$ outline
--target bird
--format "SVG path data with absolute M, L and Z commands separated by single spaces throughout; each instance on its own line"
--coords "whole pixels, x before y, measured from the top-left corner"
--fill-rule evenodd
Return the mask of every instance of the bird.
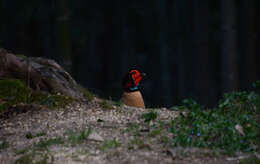
M 121 100 L 122 103 L 128 106 L 130 106 L 140 108 L 145 108 L 145 106 L 143 98 L 139 88 L 140 82 L 146 74 L 145 73 L 141 73 L 136 69 L 130 69 L 125 75 L 123 78 L 122 82 L 123 92 Z

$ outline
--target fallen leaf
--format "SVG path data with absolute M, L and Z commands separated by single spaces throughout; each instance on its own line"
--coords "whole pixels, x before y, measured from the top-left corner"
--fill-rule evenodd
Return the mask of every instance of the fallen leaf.
M 236 126 L 235 124 L 235 128 L 241 135 L 245 136 L 245 133 L 243 131 L 243 127 L 241 125 L 237 124 Z

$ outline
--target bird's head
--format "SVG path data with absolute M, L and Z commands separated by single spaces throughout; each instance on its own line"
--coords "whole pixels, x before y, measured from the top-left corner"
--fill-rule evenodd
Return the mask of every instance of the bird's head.
M 131 70 L 127 72 L 122 81 L 122 84 L 125 91 L 130 92 L 139 90 L 138 86 L 140 82 L 145 75 L 145 73 L 141 73 L 137 70 L 135 69 L 131 69 Z

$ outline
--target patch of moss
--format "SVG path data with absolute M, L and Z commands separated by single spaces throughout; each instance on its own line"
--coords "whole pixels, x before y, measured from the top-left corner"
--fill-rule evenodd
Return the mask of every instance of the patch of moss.
M 0 145 L 0 150 L 5 149 L 9 147 L 9 143 L 5 140 L 1 142 Z
M 15 150 L 15 152 L 18 156 L 19 155 L 24 154 L 30 151 L 32 148 L 30 146 L 22 149 L 17 150 L 19 149 Z
M 64 140 L 60 137 L 56 137 L 58 138 L 54 138 L 46 140 L 41 139 L 40 142 L 35 145 L 37 148 L 45 149 L 52 145 L 64 144 Z
M 45 132 L 41 132 L 34 135 L 30 132 L 28 132 L 25 137 L 28 139 L 32 139 L 33 138 L 43 136 L 47 134 Z
M 126 127 L 125 132 L 130 133 L 128 132 L 132 132 L 135 137 L 137 136 L 141 136 L 140 129 L 140 125 L 136 123 L 130 123 L 132 122 L 128 123 L 127 124 L 127 129 Z
M 29 58 L 23 54 L 15 54 L 15 56 L 20 57 L 24 59 L 25 59 Z
M 93 94 L 85 88 L 81 86 L 80 85 L 81 90 L 86 98 L 90 101 L 92 101 L 94 98 L 94 94 Z
M 69 104 L 73 102 L 73 98 L 67 96 L 59 95 L 52 95 L 42 92 L 32 92 L 31 96 L 30 97 L 30 103 L 34 103 L 46 106 L 50 108 L 53 108 L 64 107 Z
M 32 163 L 32 155 L 31 154 L 27 154 L 25 155 L 24 155 L 19 158 L 15 161 L 15 164 L 27 164 Z
M 102 100 L 104 101 L 100 102 L 100 106 L 104 109 L 114 109 L 114 108 L 111 103 L 107 100 Z
M 114 101 L 113 104 L 118 107 L 119 107 L 123 104 L 119 101 Z
M 254 156 L 253 157 L 247 158 L 240 161 L 239 164 L 260 164 L 260 159 Z
M 160 133 L 161 135 L 162 129 L 157 128 L 159 129 L 155 129 L 148 135 L 151 137 L 155 137 L 159 135 Z
M 107 149 L 109 149 L 116 148 L 120 146 L 120 144 L 115 138 L 112 140 L 105 140 L 103 146 L 102 145 L 101 150 L 103 150 L 103 151 Z
M 29 94 L 30 94 L 30 89 L 28 89 L 22 81 L 14 79 L 6 79 L 4 80 L 0 80 L 0 98 L 5 101 L 1 104 L 1 105 L 0 109 L 3 110 L 13 105 L 14 104 L 22 102 L 27 102 Z
M 134 145 L 135 145 L 139 148 L 137 149 L 146 149 L 144 148 L 149 149 L 151 149 L 150 145 L 146 144 L 145 143 L 143 139 L 136 137 L 135 137 L 131 140 L 130 141 L 130 145 L 129 143 L 128 149 L 134 149 Z
M 26 154 L 22 156 L 15 161 L 15 164 L 47 164 L 52 163 L 49 156 L 46 154 L 37 154 L 34 152 L 32 153 Z M 34 159 L 38 158 L 37 159 L 37 160 Z
M 63 107 L 72 102 L 73 98 L 61 95 L 56 95 L 45 93 L 46 92 L 35 91 L 29 88 L 25 85 L 25 83 L 20 80 L 16 79 L 3 79 L 5 80 L 0 80 L 0 113 L 4 111 L 10 107 L 16 104 L 22 103 L 27 104 L 37 104 L 47 106 L 48 108 L 52 108 Z
M 165 144 L 169 143 L 170 139 L 166 136 L 161 136 L 159 140 L 161 142 L 159 143 Z

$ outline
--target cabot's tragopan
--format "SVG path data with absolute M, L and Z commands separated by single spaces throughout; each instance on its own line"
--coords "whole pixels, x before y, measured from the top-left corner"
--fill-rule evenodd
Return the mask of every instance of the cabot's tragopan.
M 123 103 L 126 105 L 141 108 L 145 108 L 145 106 L 143 98 L 141 93 L 139 89 L 139 86 L 140 82 L 145 75 L 145 73 L 140 73 L 138 70 L 132 69 L 128 72 L 127 72 L 122 81 L 123 88 L 124 90 L 121 101 Z

